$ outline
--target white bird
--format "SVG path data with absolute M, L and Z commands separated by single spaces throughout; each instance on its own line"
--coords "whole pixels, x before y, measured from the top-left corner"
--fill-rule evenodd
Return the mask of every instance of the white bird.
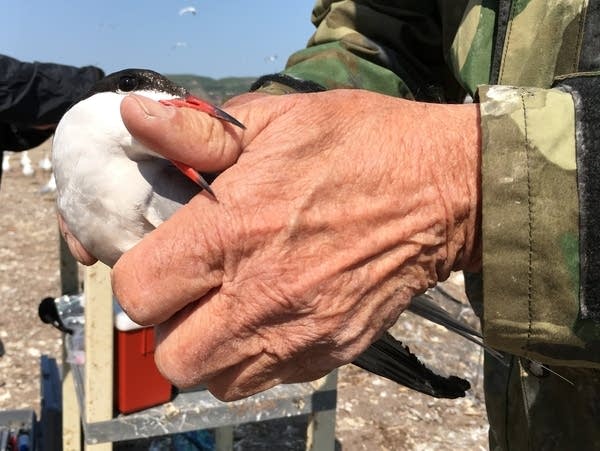
M 26 176 L 31 176 L 34 174 L 34 170 L 31 163 L 31 160 L 28 154 L 28 151 L 23 151 L 21 154 L 20 162 L 22 169 L 22 174 Z
M 10 164 L 10 153 L 7 151 L 5 151 L 3 155 L 2 164 L 2 170 L 3 172 L 7 172 L 9 171 L 11 167 Z
M 43 194 L 50 193 L 54 193 L 56 190 L 56 182 L 55 178 L 54 173 L 51 173 L 50 177 L 47 183 L 40 188 L 40 193 Z
M 185 106 L 205 112 L 240 127 L 244 126 L 225 112 L 191 95 L 187 91 L 156 72 L 139 69 L 127 69 L 110 75 L 97 83 L 88 97 L 76 104 L 63 116 L 56 129 L 53 144 L 52 159 L 57 189 L 57 208 L 72 234 L 78 239 L 87 251 L 111 267 L 123 252 L 134 246 L 145 235 L 171 216 L 181 205 L 186 203 L 203 188 L 213 195 L 209 185 L 195 170 L 179 162 L 172 162 L 149 150 L 131 136 L 121 120 L 120 103 L 127 94 L 133 92 L 173 106 Z
M 41 159 L 39 160 L 38 165 L 39 168 L 44 171 L 50 171 L 52 168 L 52 164 L 50 159 L 47 154 Z

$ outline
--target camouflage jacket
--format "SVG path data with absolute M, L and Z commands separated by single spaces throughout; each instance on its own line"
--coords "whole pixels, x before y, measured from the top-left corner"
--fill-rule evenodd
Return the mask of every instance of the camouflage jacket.
M 462 102 L 467 94 L 480 101 L 483 155 L 483 292 L 477 293 L 481 283 L 471 284 L 471 294 L 483 299 L 483 330 L 488 344 L 508 352 L 547 363 L 569 366 L 600 367 L 600 215 L 593 207 L 600 204 L 600 0 L 453 0 L 341 1 L 323 0 L 316 2 L 311 18 L 317 28 L 307 47 L 291 56 L 284 72 L 299 79 L 313 81 L 327 88 L 360 88 L 422 101 Z M 275 84 L 275 91 L 286 87 Z

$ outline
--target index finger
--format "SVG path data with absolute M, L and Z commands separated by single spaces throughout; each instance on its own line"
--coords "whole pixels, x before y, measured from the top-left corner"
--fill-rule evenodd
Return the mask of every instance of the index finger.
M 124 311 L 136 322 L 143 325 L 151 325 L 163 322 L 190 303 L 199 299 L 222 284 L 224 255 L 219 235 L 219 229 L 212 220 L 219 217 L 220 205 L 204 196 L 196 196 L 188 204 L 177 211 L 171 218 L 145 237 L 142 241 L 121 256 L 113 267 L 112 278 L 113 291 Z

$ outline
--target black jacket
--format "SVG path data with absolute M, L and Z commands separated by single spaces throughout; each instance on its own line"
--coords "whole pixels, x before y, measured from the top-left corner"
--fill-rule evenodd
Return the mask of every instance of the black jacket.
M 67 109 L 85 95 L 95 82 L 104 76 L 104 72 L 99 68 L 88 66 L 80 68 L 60 64 L 35 62 L 31 63 L 22 62 L 8 56 L 0 55 L 0 159 L 3 150 L 21 151 L 33 148 L 45 141 L 54 132 L 54 127 L 41 130 L 33 127 L 40 126 L 56 125 Z

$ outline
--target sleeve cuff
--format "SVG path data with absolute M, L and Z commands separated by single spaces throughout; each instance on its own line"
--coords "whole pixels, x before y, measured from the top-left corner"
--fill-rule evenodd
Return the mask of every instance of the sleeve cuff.
M 545 362 L 589 366 L 599 366 L 600 352 L 589 351 L 586 340 L 577 335 L 575 326 L 579 317 L 579 213 L 574 103 L 571 94 L 557 89 L 517 88 L 505 86 L 482 86 L 479 91 L 482 131 L 482 199 L 484 314 L 483 330 L 488 344 L 499 349 Z

